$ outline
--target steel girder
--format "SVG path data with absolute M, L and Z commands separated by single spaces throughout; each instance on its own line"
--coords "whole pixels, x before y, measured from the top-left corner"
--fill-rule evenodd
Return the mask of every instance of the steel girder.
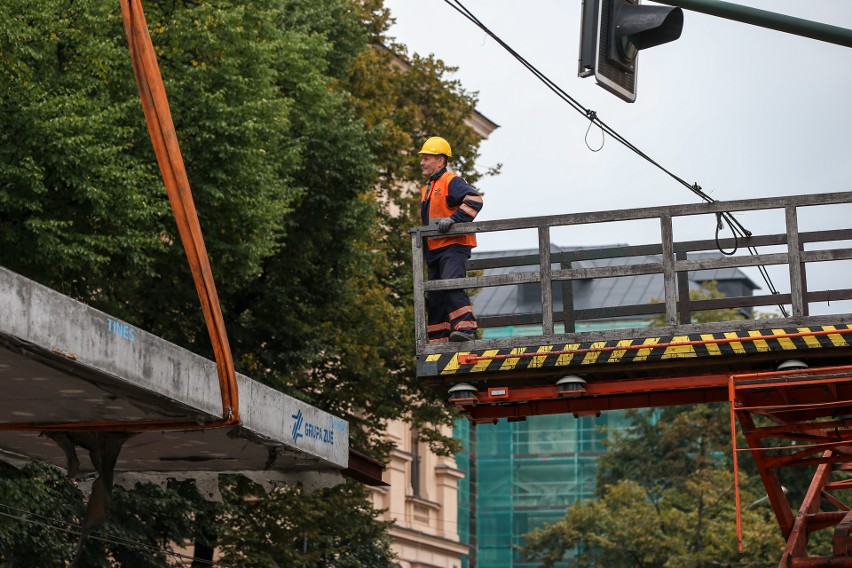
M 852 471 L 852 366 L 843 366 L 734 375 L 730 376 L 729 389 L 735 470 L 738 474 L 738 453 L 735 426 L 737 420 L 756 465 L 783 535 L 787 542 L 779 568 L 852 567 L 852 509 L 836 494 L 852 486 L 852 479 L 843 479 L 844 472 Z M 779 477 L 781 468 L 817 466 L 812 481 L 795 518 Z M 809 556 L 807 550 L 809 535 L 815 531 L 834 527 L 832 556 Z M 739 490 L 737 486 L 737 530 L 742 550 Z

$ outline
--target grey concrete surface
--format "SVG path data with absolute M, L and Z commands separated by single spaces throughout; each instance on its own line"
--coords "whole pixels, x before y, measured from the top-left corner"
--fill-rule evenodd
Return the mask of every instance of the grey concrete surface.
M 0 267 L 0 423 L 161 420 L 188 419 L 202 424 L 221 418 L 221 399 L 215 363 L 135 327 Z M 181 476 L 196 474 L 200 478 L 216 472 L 246 472 L 250 477 L 272 481 L 298 480 L 323 487 L 341 481 L 339 473 L 349 465 L 349 425 L 343 420 L 241 375 L 238 379 L 241 426 L 187 431 L 149 431 L 136 433 L 124 443 L 115 471 Z M 39 432 L 0 431 L 0 458 L 17 465 L 29 459 L 42 460 L 64 468 L 68 457 L 55 441 Z M 87 451 L 77 447 L 81 475 L 93 470 Z

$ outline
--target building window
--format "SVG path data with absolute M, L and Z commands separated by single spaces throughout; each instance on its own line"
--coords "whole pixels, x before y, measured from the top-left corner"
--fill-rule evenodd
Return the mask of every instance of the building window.
M 416 497 L 422 497 L 421 492 L 421 468 L 422 458 L 420 450 L 419 433 L 418 429 L 412 427 L 410 443 L 412 460 L 410 466 L 410 482 L 412 490 L 412 495 Z

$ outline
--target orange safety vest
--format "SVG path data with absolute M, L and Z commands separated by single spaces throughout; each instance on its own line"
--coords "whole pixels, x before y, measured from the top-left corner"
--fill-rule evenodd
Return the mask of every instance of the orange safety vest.
M 447 172 L 431 184 L 431 191 L 429 184 L 422 188 L 421 197 L 421 203 L 429 200 L 429 224 L 435 224 L 439 218 L 450 217 L 459 207 L 453 208 L 449 207 L 446 200 L 449 190 L 448 185 L 457 175 L 451 172 Z M 427 237 L 427 243 L 429 250 L 434 250 L 454 244 L 459 244 L 473 247 L 477 246 L 476 236 L 472 234 L 462 234 L 464 235 L 441 236 Z

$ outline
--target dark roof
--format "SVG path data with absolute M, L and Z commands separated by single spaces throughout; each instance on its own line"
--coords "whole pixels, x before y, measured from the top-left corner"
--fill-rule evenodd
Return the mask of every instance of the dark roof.
M 574 309 L 581 309 L 621 306 L 650 303 L 654 299 L 661 301 L 664 297 L 663 274 L 653 274 L 573 281 Z M 531 313 L 541 313 L 539 283 L 482 288 L 472 297 L 475 313 L 479 316 L 489 316 Z M 752 290 L 759 288 L 745 273 L 735 267 L 691 272 L 688 276 L 692 286 L 698 287 L 703 282 L 718 281 L 720 290 L 731 295 L 751 295 Z M 638 256 L 577 261 L 571 264 L 573 268 L 588 268 L 661 262 L 661 255 Z M 537 249 L 474 252 L 471 260 L 538 255 Z M 483 272 L 489 275 L 535 271 L 536 265 L 487 269 Z M 561 283 L 554 283 L 554 310 L 562 310 Z M 594 247 L 565 247 L 553 246 L 552 253 L 590 249 Z M 690 253 L 689 258 L 720 257 L 719 253 Z M 729 290 L 738 290 L 737 294 L 730 294 Z

